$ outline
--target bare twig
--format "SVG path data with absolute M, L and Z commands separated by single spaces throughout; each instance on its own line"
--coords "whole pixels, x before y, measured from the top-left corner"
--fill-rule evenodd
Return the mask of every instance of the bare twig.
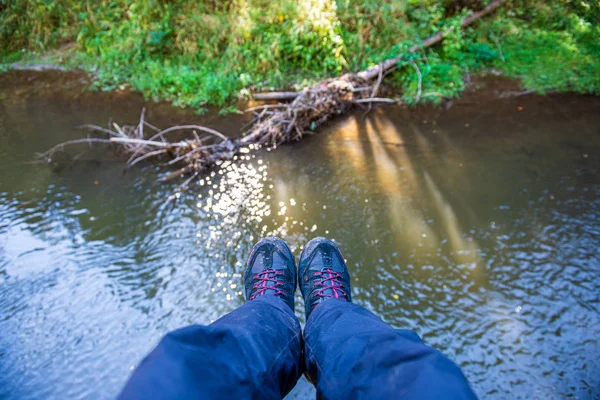
M 140 122 L 138 125 L 137 130 L 139 130 L 139 138 L 142 139 L 144 138 L 144 134 L 143 129 L 144 125 L 146 125 L 144 118 L 145 116 L 145 108 L 142 108 L 142 110 L 140 118 Z M 130 164 L 135 157 L 142 152 L 143 148 L 144 147 L 140 146 L 134 152 L 128 160 L 127 159 L 126 165 L 132 165 L 134 164 Z M 159 135 L 163 143 L 167 143 L 163 135 Z M 154 128 L 158 131 L 158 128 L 148 124 L 149 126 Z
M 121 134 L 119 133 L 106 128 L 103 128 L 99 126 L 91 124 L 86 124 L 82 125 L 76 127 L 79 129 L 88 129 L 96 131 L 105 133 L 111 136 L 121 136 Z
M 151 146 L 164 148 L 177 147 L 184 148 L 191 147 L 189 143 L 184 141 L 172 143 L 166 143 L 140 139 L 130 138 L 118 138 L 114 137 L 109 140 L 109 142 L 125 144 L 136 144 L 146 146 Z
M 506 60 L 503 53 L 501 44 L 497 36 L 489 26 L 484 21 L 484 24 L 488 30 L 490 36 L 496 45 L 498 50 L 499 55 L 501 59 L 505 64 Z
M 145 159 L 155 156 L 167 153 L 169 151 L 166 149 L 161 149 L 159 150 L 153 151 L 145 154 L 137 158 L 133 161 L 127 164 L 130 166 L 130 167 Z
M 380 66 L 379 71 L 378 78 L 376 83 L 374 86 L 370 97 L 372 97 L 372 98 L 376 96 L 378 89 L 382 81 L 383 77 L 383 70 Z
M 121 128 L 119 125 L 113 122 L 113 125 L 120 136 L 124 138 L 127 138 L 128 136 Z
M 359 92 L 371 90 L 372 88 L 371 86 L 367 86 L 355 88 L 352 84 L 353 83 L 348 83 L 348 89 L 352 92 L 354 93 Z
M 180 156 L 175 158 L 167 163 L 167 165 L 172 165 L 187 158 L 191 158 L 192 155 L 202 151 L 206 151 L 207 150 L 212 149 L 218 146 L 217 144 L 212 144 L 214 145 L 209 145 L 196 148 Z
M 142 108 L 142 110 L 140 118 L 140 122 L 137 129 L 138 129 L 139 138 L 143 139 L 144 137 L 144 132 L 143 130 L 144 126 L 144 122 L 145 108 Z
M 157 180 L 158 183 L 162 183 L 170 181 L 186 174 L 194 170 L 194 165 L 190 164 L 188 165 L 170 173 L 162 177 Z
M 178 191 L 180 190 L 188 184 L 199 175 L 199 171 L 196 171 L 195 173 L 178 186 L 176 191 Z
M 196 130 L 192 130 L 192 133 L 195 139 L 199 144 L 200 142 L 201 144 L 202 140 L 197 133 Z
M 398 103 L 398 100 L 387 98 L 366 98 L 364 99 L 360 99 L 353 101 L 356 103 L 360 103 L 358 104 L 365 103 L 373 103 L 377 102 L 384 103 Z
M 219 132 L 215 130 L 203 126 L 197 125 L 177 125 L 179 126 L 174 126 L 161 131 L 148 139 L 152 141 L 161 135 L 165 135 L 165 134 L 173 131 L 189 129 L 196 129 L 213 135 L 225 141 L 229 139 Z
M 270 104 L 257 106 L 249 108 L 244 110 L 244 112 L 251 112 L 259 110 L 275 108 L 284 108 L 288 107 L 288 105 L 279 103 L 280 104 Z
M 151 124 L 146 121 L 144 121 L 144 124 L 145 126 L 150 128 L 157 132 L 161 131 L 162 130 L 157 127 Z
M 67 146 L 77 144 L 88 143 L 86 144 L 97 143 L 112 143 L 111 139 L 93 138 L 86 138 L 84 139 L 79 139 L 67 141 L 59 144 L 46 151 L 47 152 L 39 153 L 38 156 L 40 158 L 46 158 L 53 155 L 56 152 L 63 149 Z
M 415 97 L 415 102 L 417 103 L 420 101 L 422 89 L 422 77 L 421 72 L 417 64 L 413 61 L 411 61 L 411 64 L 415 70 L 417 74 L 418 78 L 418 88 L 417 93 Z

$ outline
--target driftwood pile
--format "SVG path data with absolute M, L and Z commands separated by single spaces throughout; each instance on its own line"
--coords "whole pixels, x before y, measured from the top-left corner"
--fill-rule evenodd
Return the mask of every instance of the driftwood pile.
M 85 128 L 107 136 L 103 138 L 95 137 L 83 138 L 64 142 L 37 156 L 50 162 L 55 153 L 63 150 L 65 146 L 84 143 L 102 143 L 115 145 L 117 150 L 128 157 L 125 165 L 130 167 L 148 159 L 158 159 L 166 160 L 166 166 L 178 166 L 178 169 L 162 177 L 159 181 L 167 181 L 193 171 L 200 172 L 213 165 L 220 160 L 233 157 L 240 149 L 236 147 L 233 141 L 218 131 L 199 125 L 187 125 L 175 126 L 162 130 L 144 120 L 145 112 L 143 108 L 138 125 L 120 126 L 114 122 L 111 129 L 105 128 L 95 125 L 83 125 L 79 128 Z M 190 132 L 183 135 L 187 138 L 180 141 L 167 140 L 167 137 L 176 132 Z
M 419 89 L 416 97 L 420 97 L 421 74 L 414 61 L 405 61 L 403 55 L 382 62 L 378 65 L 355 74 L 347 74 L 340 77 L 326 80 L 298 92 L 275 92 L 254 94 L 254 99 L 265 101 L 279 101 L 275 104 L 267 104 L 251 108 L 245 111 L 253 113 L 253 117 L 240 138 L 230 138 L 212 129 L 197 125 L 175 126 L 162 131 L 145 121 L 143 110 L 139 123 L 132 126 L 121 126 L 114 124 L 111 130 L 92 125 L 84 126 L 107 136 L 102 138 L 94 137 L 65 142 L 40 155 L 47 160 L 67 145 L 82 143 L 109 143 L 115 145 L 128 156 L 127 165 L 132 166 L 144 160 L 155 159 L 167 160 L 166 165 L 175 168 L 159 180 L 165 181 L 185 175 L 193 174 L 183 183 L 186 184 L 203 171 L 226 160 L 234 158 L 238 153 L 266 146 L 273 147 L 285 142 L 301 140 L 306 134 L 312 134 L 316 128 L 331 118 L 346 112 L 353 106 L 377 103 L 398 103 L 395 99 L 377 97 L 383 77 L 400 65 L 412 64 L 419 78 Z M 480 11 L 473 13 L 461 22 L 462 29 L 499 8 L 507 0 L 495 0 Z M 439 32 L 408 50 L 413 53 L 442 41 L 446 32 Z M 186 140 L 176 141 L 167 140 L 173 132 L 185 133 Z

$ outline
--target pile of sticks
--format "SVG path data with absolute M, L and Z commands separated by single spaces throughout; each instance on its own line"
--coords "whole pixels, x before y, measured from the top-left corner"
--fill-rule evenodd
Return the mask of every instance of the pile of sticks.
M 162 177 L 158 181 L 167 181 L 193 171 L 200 172 L 214 165 L 216 161 L 233 157 L 236 153 L 237 148 L 233 141 L 218 131 L 199 125 L 180 125 L 161 130 L 145 120 L 145 109 L 142 109 L 141 117 L 138 124 L 120 126 L 116 123 L 112 123 L 112 128 L 105 128 L 95 125 L 83 125 L 79 127 L 91 130 L 106 137 L 90 137 L 63 142 L 43 153 L 37 154 L 38 158 L 44 159 L 49 162 L 56 153 L 63 150 L 67 146 L 84 143 L 102 143 L 114 145 L 117 151 L 127 156 L 126 166 L 130 167 L 149 159 L 166 160 L 165 165 L 170 166 L 178 166 L 177 170 Z M 187 139 L 176 141 L 167 139 L 172 133 L 177 133 Z
M 93 125 L 84 126 L 108 137 L 91 137 L 62 143 L 39 156 L 48 160 L 67 145 L 82 143 L 109 143 L 116 146 L 128 156 L 127 165 L 132 166 L 144 160 L 155 159 L 167 160 L 165 165 L 177 168 L 158 180 L 165 181 L 192 173 L 191 177 L 186 180 L 186 184 L 203 171 L 226 160 L 230 160 L 245 149 L 254 149 L 266 146 L 274 147 L 283 143 L 302 139 L 305 135 L 314 133 L 316 128 L 335 116 L 346 113 L 352 106 L 377 103 L 398 103 L 396 99 L 377 97 L 382 80 L 391 71 L 403 64 L 412 64 L 419 76 L 419 90 L 416 96 L 420 97 L 421 75 L 414 61 L 404 61 L 404 55 L 383 61 L 378 65 L 355 74 L 346 74 L 340 77 L 326 80 L 298 92 L 275 92 L 253 94 L 256 100 L 278 102 L 246 109 L 254 116 L 239 138 L 229 138 L 215 130 L 199 125 L 183 125 L 161 130 L 145 121 L 143 110 L 139 123 L 132 126 L 120 126 L 115 124 L 109 129 Z M 461 22 L 462 29 L 480 18 L 491 13 L 501 6 L 507 0 L 495 0 L 480 11 L 472 13 Z M 411 48 L 408 52 L 413 53 L 441 42 L 447 32 L 439 32 Z M 186 139 L 179 141 L 168 141 L 169 133 L 184 132 Z

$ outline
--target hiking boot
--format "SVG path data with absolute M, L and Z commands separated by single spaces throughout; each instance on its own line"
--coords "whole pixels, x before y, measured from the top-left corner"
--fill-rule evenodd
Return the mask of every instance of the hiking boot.
M 338 299 L 351 302 L 350 283 L 349 273 L 342 253 L 334 242 L 325 238 L 315 238 L 310 241 L 303 250 L 300 257 L 299 268 L 299 286 L 305 301 L 306 319 L 308 320 L 310 314 L 316 306 L 330 299 Z
M 278 296 L 294 311 L 294 294 L 297 278 L 295 260 L 289 248 L 285 242 L 279 238 L 269 237 L 261 240 L 254 246 L 249 256 L 244 277 L 245 294 L 247 300 L 253 300 L 260 296 Z

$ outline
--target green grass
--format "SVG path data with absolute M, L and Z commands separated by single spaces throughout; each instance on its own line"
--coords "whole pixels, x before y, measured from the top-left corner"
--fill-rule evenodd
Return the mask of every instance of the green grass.
M 403 66 L 387 80 L 409 102 L 414 102 L 418 84 L 415 64 L 423 76 L 421 100 L 435 102 L 458 96 L 464 88 L 464 75 L 493 69 L 521 79 L 525 88 L 541 92 L 560 91 L 600 94 L 600 6 L 597 1 L 554 0 L 548 1 L 514 0 L 495 14 L 462 31 L 457 26 L 468 11 L 459 5 L 466 2 L 477 8 L 484 5 L 477 1 L 389 0 L 245 0 L 221 1 L 163 0 L 111 1 L 89 0 L 0 0 L 0 60 L 5 64 L 51 52 L 53 62 L 94 72 L 94 87 L 105 91 L 126 85 L 154 100 L 168 100 L 177 105 L 200 109 L 206 104 L 226 106 L 250 90 L 280 89 L 300 86 L 348 71 L 357 71 L 404 52 L 413 44 L 441 29 L 453 29 L 441 45 L 410 56 L 415 63 Z M 50 52 L 68 45 L 68 51 Z

